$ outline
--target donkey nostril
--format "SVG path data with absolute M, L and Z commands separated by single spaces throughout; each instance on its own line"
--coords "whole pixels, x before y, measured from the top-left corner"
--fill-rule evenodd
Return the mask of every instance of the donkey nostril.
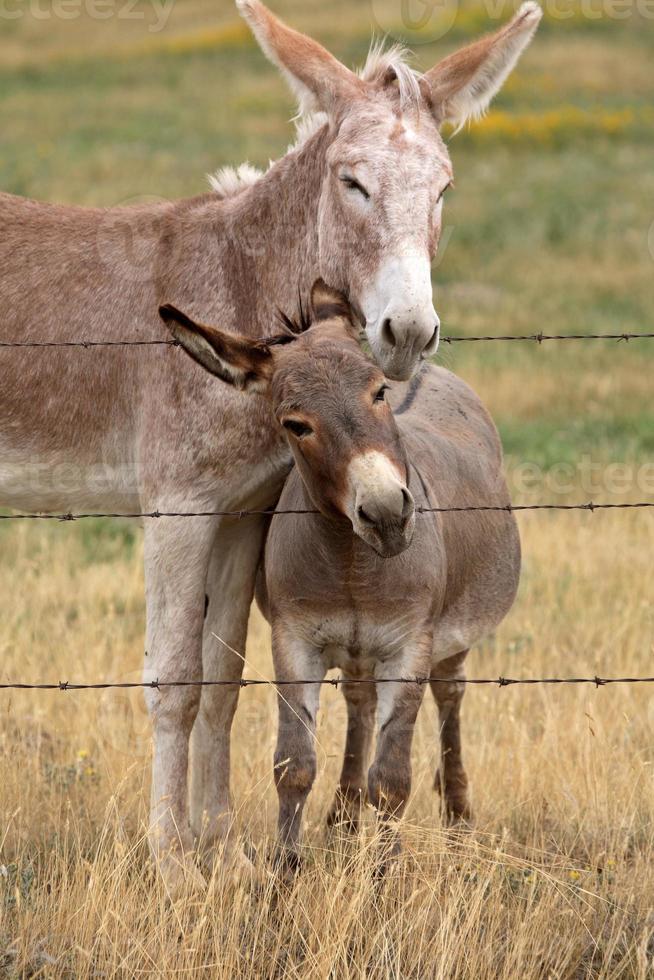
M 383 341 L 388 345 L 392 347 L 397 343 L 392 328 L 392 322 L 390 318 L 386 318 L 383 322 L 381 330 L 381 336 Z
M 362 523 L 370 526 L 374 526 L 375 522 L 366 512 L 362 505 L 357 506 L 357 516 Z
M 403 503 L 402 516 L 403 520 L 407 520 L 412 515 L 414 507 L 413 499 L 407 488 L 402 488 Z
M 440 328 L 440 323 L 438 323 L 430 339 L 427 344 L 423 350 L 423 355 L 428 355 L 435 352 L 439 340 Z

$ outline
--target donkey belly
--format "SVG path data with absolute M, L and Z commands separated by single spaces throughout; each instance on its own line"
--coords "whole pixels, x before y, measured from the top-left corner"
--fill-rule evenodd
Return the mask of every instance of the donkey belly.
M 74 348 L 62 351 L 38 351 L 31 357 L 16 351 L 4 352 L 4 358 L 12 358 L 12 370 L 0 381 L 0 505 L 33 510 L 130 509 L 138 499 L 136 466 L 138 434 L 135 418 L 135 367 L 114 351 L 107 355 L 99 349 L 85 351 Z
M 434 622 L 433 663 L 468 649 L 498 626 L 510 610 L 518 589 L 521 563 L 519 534 L 513 515 L 493 514 L 488 516 L 475 535 L 463 522 L 468 515 L 449 515 L 450 524 L 468 530 L 465 539 L 450 534 L 450 579 L 443 609 Z M 461 559 L 462 554 L 468 557 Z
M 147 449 L 142 448 L 143 436 L 139 430 L 109 429 L 101 438 L 54 447 L 34 441 L 28 446 L 17 446 L 0 437 L 0 506 L 48 512 L 83 510 L 137 511 L 141 509 L 184 509 L 186 505 L 229 510 L 264 509 L 274 505 L 289 467 L 288 451 L 285 446 L 272 449 L 263 439 L 258 460 L 237 461 L 228 468 L 219 465 L 231 443 L 226 438 L 214 448 L 216 464 L 203 466 L 185 452 L 179 440 L 151 439 Z
M 456 654 L 469 649 L 497 626 L 502 617 L 481 617 L 477 614 L 468 615 L 463 611 L 456 610 L 443 616 L 436 622 L 433 635 L 433 647 L 432 664 L 436 664 Z

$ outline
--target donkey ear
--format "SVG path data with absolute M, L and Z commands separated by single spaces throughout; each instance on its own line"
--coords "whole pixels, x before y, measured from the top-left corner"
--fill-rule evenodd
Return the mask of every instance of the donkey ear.
M 315 41 L 288 27 L 268 10 L 260 0 L 236 0 L 237 7 L 247 22 L 266 56 L 279 67 L 289 83 L 300 104 L 301 111 L 318 110 L 332 113 L 345 101 L 362 93 L 364 86 L 358 77 Z
M 174 338 L 193 359 L 212 374 L 240 390 L 261 391 L 267 388 L 272 371 L 272 357 L 269 349 L 259 343 L 233 333 L 197 323 L 173 306 L 166 305 L 159 307 L 159 315 L 170 330 Z
M 542 8 L 533 0 L 523 3 L 515 17 L 503 28 L 447 57 L 424 76 L 433 110 L 439 124 L 450 121 L 459 130 L 469 118 L 476 118 L 482 115 L 515 66 L 521 54 L 530 42 L 542 17 Z
M 314 284 L 311 291 L 311 300 L 312 318 L 314 322 L 336 318 L 343 318 L 353 321 L 353 315 L 351 307 L 345 295 L 339 291 L 327 285 L 321 277 Z
M 337 319 L 343 322 L 343 326 L 354 339 L 359 339 L 361 330 L 347 297 L 339 291 L 329 286 L 320 278 L 314 284 L 311 291 L 311 304 L 312 322 L 317 325 L 322 321 Z

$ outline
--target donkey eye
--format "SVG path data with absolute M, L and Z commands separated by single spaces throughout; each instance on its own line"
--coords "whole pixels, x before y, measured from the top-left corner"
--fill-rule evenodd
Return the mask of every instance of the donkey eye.
M 310 435 L 314 432 L 311 427 L 299 421 L 292 419 L 288 419 L 282 423 L 284 428 L 298 438 Z
M 374 402 L 385 402 L 385 394 L 389 389 L 388 385 L 384 384 L 377 392 L 374 397 Z
M 369 192 L 354 178 L 349 176 L 342 176 L 340 179 L 348 189 L 358 192 L 363 196 L 365 200 L 369 200 L 370 196 Z

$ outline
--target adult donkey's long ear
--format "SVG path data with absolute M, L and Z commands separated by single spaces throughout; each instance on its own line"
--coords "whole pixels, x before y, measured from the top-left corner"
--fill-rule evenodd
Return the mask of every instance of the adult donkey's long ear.
M 173 306 L 166 305 L 159 308 L 159 314 L 183 349 L 198 363 L 215 376 L 241 390 L 261 391 L 266 389 L 272 372 L 272 357 L 270 351 L 260 343 L 232 333 L 197 323 Z
M 318 324 L 322 321 L 340 320 L 347 331 L 354 339 L 359 339 L 361 329 L 357 322 L 347 297 L 339 291 L 329 286 L 320 278 L 314 284 L 311 291 L 311 313 L 313 323 Z
M 538 3 L 529 0 L 523 4 L 511 22 L 497 32 L 474 43 L 447 57 L 424 76 L 423 84 L 428 86 L 428 95 L 438 122 L 451 122 L 459 129 L 468 119 L 480 116 L 500 89 L 534 35 L 542 16 L 542 10 Z
M 358 77 L 315 41 L 288 27 L 268 10 L 260 0 L 236 0 L 237 7 L 250 26 L 263 51 L 271 61 L 279 67 L 287 79 L 303 110 L 318 109 L 330 113 L 336 111 L 340 105 L 363 91 L 365 86 Z

